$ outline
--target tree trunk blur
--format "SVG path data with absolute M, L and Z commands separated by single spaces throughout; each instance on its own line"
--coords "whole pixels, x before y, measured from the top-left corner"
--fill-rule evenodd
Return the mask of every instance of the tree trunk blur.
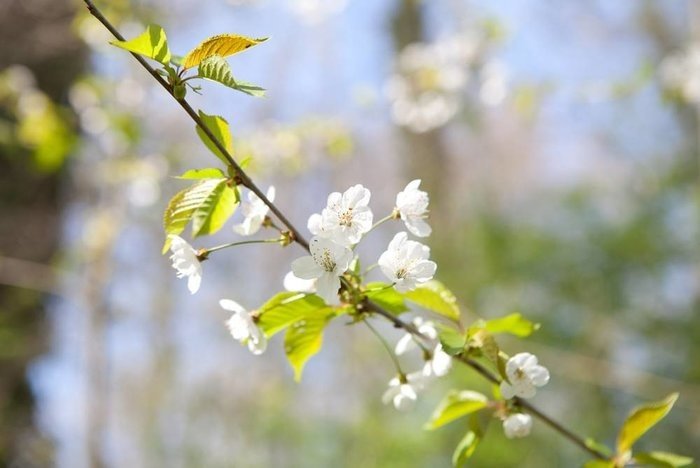
M 28 364 L 47 349 L 48 331 L 44 303 L 47 291 L 53 288 L 54 278 L 48 266 L 57 250 L 61 229 L 61 169 L 46 174 L 36 170 L 31 163 L 31 154 L 25 149 L 0 146 L 0 293 L 0 431 L 0 466 L 47 466 L 51 459 L 51 444 L 41 437 L 34 423 L 34 401 L 27 378 Z M 82 42 L 73 35 L 70 29 L 75 13 L 75 3 L 70 0 L 3 0 L 0 4 L 0 71 L 12 65 L 24 65 L 33 72 L 40 90 L 60 104 L 65 98 L 70 85 L 82 71 L 86 63 L 87 51 Z M 0 114 L 0 124 L 8 121 L 9 116 Z

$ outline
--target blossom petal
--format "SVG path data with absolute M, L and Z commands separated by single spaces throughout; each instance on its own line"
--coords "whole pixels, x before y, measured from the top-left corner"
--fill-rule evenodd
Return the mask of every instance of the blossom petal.
M 335 274 L 331 272 L 325 272 L 318 278 L 317 285 L 317 294 L 325 300 L 329 304 L 334 304 L 338 302 L 338 291 L 340 287 L 340 278 Z
M 423 219 L 419 218 L 411 218 L 403 220 L 407 229 L 414 235 L 418 237 L 428 237 L 432 233 L 432 229 L 430 225 Z
M 263 354 L 267 347 L 267 339 L 263 332 L 255 325 L 253 323 L 253 327 L 251 331 L 251 334 L 248 340 L 247 345 L 252 354 L 257 355 Z
M 236 312 L 227 320 L 226 324 L 233 338 L 238 341 L 243 341 L 250 337 L 250 331 L 249 322 L 247 319 L 247 313 L 240 313 Z
M 240 305 L 240 304 L 235 301 L 228 299 L 221 299 L 218 304 L 225 310 L 236 313 L 247 314 L 247 310 Z
M 306 256 L 294 260 L 291 265 L 292 270 L 295 276 L 302 279 L 309 280 L 318 278 L 325 272 L 314 260 L 312 256 Z
M 515 390 L 512 385 L 505 381 L 503 381 L 500 385 L 500 390 L 501 396 L 505 399 L 510 399 L 514 397 L 515 395 Z
M 410 350 L 415 348 L 416 344 L 413 339 L 412 334 L 406 333 L 400 338 L 395 347 L 395 353 L 397 356 L 405 353 Z
M 195 273 L 193 273 L 189 275 L 188 279 L 188 283 L 187 285 L 189 290 L 191 294 L 195 294 L 199 289 L 201 284 L 201 278 L 202 280 L 201 274 Z
M 548 369 L 542 366 L 537 365 L 528 369 L 528 375 L 532 382 L 536 386 L 543 386 L 549 382 L 550 376 Z

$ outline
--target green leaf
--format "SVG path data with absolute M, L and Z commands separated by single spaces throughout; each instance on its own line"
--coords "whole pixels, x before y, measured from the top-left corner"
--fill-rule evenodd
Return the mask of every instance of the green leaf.
M 595 459 L 597 460 L 591 460 L 587 462 L 583 465 L 583 468 L 615 468 L 615 464 L 613 461 L 605 460 L 599 460 Z
M 165 65 L 169 63 L 171 58 L 171 54 L 168 47 L 167 40 L 164 30 L 158 25 L 152 24 L 147 26 L 146 31 L 137 37 L 127 41 L 112 41 L 110 44 L 137 54 L 142 55 L 155 60 Z
M 521 337 L 527 337 L 541 326 L 526 319 L 519 313 L 514 313 L 503 317 L 490 320 L 479 320 L 470 326 L 470 330 L 485 329 L 493 334 L 506 333 Z
M 230 156 L 233 152 L 233 145 L 228 123 L 223 117 L 206 114 L 199 110 L 199 116 L 205 125 L 211 132 L 216 139 L 220 142 L 227 151 Z M 214 153 L 227 167 L 229 164 L 228 160 L 201 128 L 198 125 L 195 130 L 202 141 L 212 153 Z
M 179 235 L 190 221 L 195 211 L 223 179 L 213 179 L 200 182 L 177 193 L 170 201 L 164 213 L 163 223 L 166 234 Z M 166 240 L 163 250 L 163 254 L 168 250 L 170 243 L 170 237 L 166 235 Z
M 256 97 L 262 97 L 265 93 L 265 89 L 261 87 L 242 81 L 236 80 L 233 76 L 230 66 L 222 57 L 216 55 L 207 58 L 199 64 L 198 71 L 199 77 L 215 81 L 233 89 L 237 90 Z
M 286 332 L 284 340 L 284 347 L 285 353 L 294 371 L 294 375 L 295 381 L 300 382 L 304 366 L 309 359 L 319 351 L 322 345 L 323 330 L 332 316 L 332 309 L 327 307 L 322 309 L 315 309 L 311 315 L 306 315 L 289 326 Z
M 634 459 L 636 463 L 652 466 L 666 468 L 676 468 L 690 466 L 693 462 L 693 458 L 666 452 L 654 451 L 652 452 L 634 453 Z
M 500 350 L 496 341 L 492 335 L 485 329 L 479 329 L 477 332 L 470 336 L 468 343 L 470 349 L 474 349 L 478 350 L 491 362 L 497 366 L 498 364 L 498 358 Z
M 206 179 L 177 193 L 170 201 L 164 213 L 163 223 L 166 234 L 179 235 L 190 221 L 194 219 L 193 226 L 193 236 L 215 233 L 234 212 L 237 204 L 237 199 L 235 191 L 227 185 L 227 179 Z M 169 236 L 163 248 L 163 254 L 168 250 L 170 243 Z
M 488 402 L 488 398 L 483 394 L 473 391 L 466 390 L 460 391 L 453 390 L 448 393 L 435 410 L 432 415 L 430 420 L 425 424 L 424 429 L 429 430 L 433 430 L 464 416 L 480 410 L 487 406 Z
M 475 451 L 481 439 L 482 438 L 473 431 L 469 430 L 465 435 L 457 446 L 452 457 L 452 463 L 454 468 L 462 468 Z
M 372 282 L 365 285 L 366 294 L 369 299 L 386 310 L 397 315 L 398 315 L 409 310 L 404 301 L 402 295 L 395 290 L 390 284 L 381 282 Z
M 426 309 L 456 322 L 459 322 L 460 316 L 460 312 L 454 295 L 440 282 L 434 280 L 424 284 L 412 291 L 403 294 L 406 299 Z
M 227 184 L 229 180 L 225 179 L 219 182 L 204 200 L 201 205 L 197 207 L 192 216 L 192 233 L 193 237 L 212 234 L 218 231 L 233 214 L 238 204 L 238 198 L 235 190 Z M 219 179 L 206 179 L 209 180 L 221 180 Z
M 176 178 L 181 179 L 194 180 L 205 179 L 216 179 L 225 178 L 225 175 L 223 171 L 217 168 L 204 168 L 202 169 L 194 169 L 188 170 L 181 175 Z
M 441 327 L 440 328 L 437 334 L 444 351 L 448 354 L 453 356 L 462 353 L 466 345 L 466 336 L 453 328 Z
M 319 311 L 328 307 L 322 299 L 314 294 L 305 294 L 294 292 L 283 292 L 277 294 L 269 300 L 258 309 L 258 313 L 259 319 L 257 324 L 263 331 L 267 337 L 270 337 L 297 321 L 305 317 L 312 316 Z
M 634 443 L 645 433 L 667 415 L 678 397 L 678 393 L 673 393 L 660 401 L 654 402 L 639 406 L 630 413 L 619 432 L 617 440 L 617 451 L 618 455 L 623 455 L 628 453 L 631 449 Z
M 589 437 L 585 439 L 585 445 L 590 448 L 596 450 L 601 453 L 610 458 L 613 454 L 612 451 L 608 446 L 593 439 Z
M 212 56 L 226 57 L 238 53 L 267 40 L 269 38 L 252 38 L 240 35 L 232 34 L 223 34 L 209 37 L 201 43 L 187 54 L 182 61 L 184 68 L 189 68 L 197 66 L 206 59 Z

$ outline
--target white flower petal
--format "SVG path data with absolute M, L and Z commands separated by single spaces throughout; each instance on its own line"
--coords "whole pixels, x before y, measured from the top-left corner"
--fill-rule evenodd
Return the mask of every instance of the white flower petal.
M 201 274 L 195 273 L 193 273 L 189 275 L 187 287 L 191 294 L 195 294 L 199 289 L 201 284 Z
M 536 386 L 543 386 L 549 382 L 550 376 L 548 369 L 542 366 L 537 365 L 532 367 L 528 370 L 528 375 L 532 382 Z
M 340 287 L 340 277 L 331 272 L 324 272 L 318 279 L 316 287 L 317 287 L 317 294 L 325 300 L 329 304 L 333 304 L 338 303 L 338 291 Z
M 403 354 L 412 349 L 416 348 L 416 344 L 413 339 L 412 334 L 406 333 L 400 338 L 395 347 L 395 354 L 398 356 Z
M 284 278 L 283 283 L 284 288 L 288 291 L 299 292 L 303 292 L 310 293 L 315 291 L 315 287 L 316 281 L 313 279 L 303 279 L 296 276 L 292 270 L 286 274 Z
M 221 299 L 218 304 L 224 309 L 231 312 L 235 312 L 244 314 L 248 311 L 235 301 L 228 299 Z
M 418 237 L 428 237 L 432 233 L 432 229 L 430 225 L 424 220 L 419 218 L 409 219 L 404 220 L 407 229 L 414 235 Z
M 504 381 L 502 381 L 500 385 L 500 389 L 501 395 L 504 399 L 510 399 L 514 397 L 515 395 L 515 389 L 508 382 Z
M 291 267 L 294 274 L 296 277 L 306 280 L 310 280 L 318 278 L 325 272 L 314 260 L 311 256 L 306 256 L 297 259 L 292 262 Z
M 520 438 L 529 435 L 532 425 L 532 418 L 529 414 L 515 413 L 507 417 L 503 422 L 504 432 L 507 438 Z

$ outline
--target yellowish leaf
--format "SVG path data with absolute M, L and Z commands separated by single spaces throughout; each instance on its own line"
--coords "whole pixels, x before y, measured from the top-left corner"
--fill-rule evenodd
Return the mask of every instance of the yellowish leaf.
M 201 62 L 209 57 L 215 56 L 226 57 L 240 52 L 267 40 L 267 38 L 252 38 L 240 35 L 232 34 L 223 34 L 211 37 L 202 42 L 185 56 L 183 60 L 183 68 L 189 68 L 198 66 Z

